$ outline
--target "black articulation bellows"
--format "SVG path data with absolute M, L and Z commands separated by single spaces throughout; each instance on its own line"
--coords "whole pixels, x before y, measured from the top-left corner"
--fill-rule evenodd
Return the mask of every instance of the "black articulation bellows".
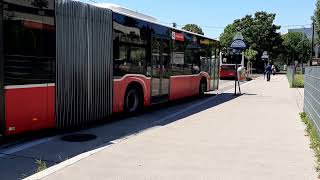
M 61 128 L 75 126 L 101 119 L 108 116 L 112 113 L 113 69 L 112 41 L 112 10 L 100 8 L 91 5 L 73 1 L 57 1 L 56 4 L 56 93 L 56 126 Z

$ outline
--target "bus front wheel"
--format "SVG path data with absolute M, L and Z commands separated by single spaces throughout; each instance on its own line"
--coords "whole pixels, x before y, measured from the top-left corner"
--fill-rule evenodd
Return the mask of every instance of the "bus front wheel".
M 142 108 L 143 101 L 140 88 L 137 86 L 131 86 L 133 87 L 128 87 L 128 89 L 126 90 L 124 102 L 124 111 L 130 113 L 132 113 L 140 111 Z

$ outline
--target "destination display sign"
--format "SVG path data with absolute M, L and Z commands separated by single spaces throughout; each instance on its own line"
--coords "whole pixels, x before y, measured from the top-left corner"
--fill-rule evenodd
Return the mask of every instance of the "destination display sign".
M 185 34 L 181 33 L 172 32 L 172 39 L 175 40 L 180 41 L 184 41 L 184 35 Z

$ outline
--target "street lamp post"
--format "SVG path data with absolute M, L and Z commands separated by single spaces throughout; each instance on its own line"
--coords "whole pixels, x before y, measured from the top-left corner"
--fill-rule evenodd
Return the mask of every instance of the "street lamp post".
M 312 21 L 312 32 L 311 47 L 311 54 L 310 59 L 309 66 L 312 66 L 313 57 L 314 47 L 314 40 L 315 26 L 315 20 L 313 16 Z
M 230 47 L 231 48 L 233 49 L 233 53 L 236 55 L 235 72 L 236 76 L 235 80 L 235 84 L 234 95 L 237 95 L 236 91 L 237 87 L 237 83 L 239 87 L 239 93 L 241 94 L 240 84 L 238 74 L 237 70 L 238 68 L 238 64 L 241 62 L 237 62 L 242 59 L 240 58 L 239 58 L 242 52 L 246 49 L 246 45 L 244 41 L 244 39 L 241 33 L 238 31 L 235 36 L 234 35 L 233 41 Z
M 305 33 L 304 33 L 303 33 L 302 38 L 301 42 L 302 40 L 302 51 L 300 63 L 301 63 L 301 72 L 303 72 L 303 65 L 305 56 L 304 55 L 305 51 L 304 50 L 304 45 L 305 37 Z M 303 25 L 303 29 L 306 29 L 305 28 Z M 304 32 L 306 31 L 304 30 Z

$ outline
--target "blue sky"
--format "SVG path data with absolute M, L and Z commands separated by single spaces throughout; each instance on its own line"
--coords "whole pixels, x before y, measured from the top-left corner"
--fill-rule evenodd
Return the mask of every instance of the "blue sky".
M 295 27 L 282 27 L 281 32 L 286 33 L 288 28 L 298 28 L 302 27 L 301 25 L 307 25 L 304 27 L 310 27 L 310 18 L 312 15 L 315 8 L 316 0 L 203 0 L 189 1 L 167 0 L 93 0 L 99 2 L 111 3 L 121 5 L 133 10 L 155 17 L 161 22 L 169 22 L 167 23 L 175 22 L 179 25 L 183 25 L 189 23 L 194 23 L 200 25 L 203 29 L 206 36 L 216 38 L 223 32 L 223 28 L 209 28 L 205 26 L 214 27 L 224 27 L 233 22 L 234 19 L 240 18 L 247 14 L 252 14 L 257 11 L 265 11 L 275 13 L 277 14 L 275 23 L 282 26 L 295 25 L 300 25 Z

